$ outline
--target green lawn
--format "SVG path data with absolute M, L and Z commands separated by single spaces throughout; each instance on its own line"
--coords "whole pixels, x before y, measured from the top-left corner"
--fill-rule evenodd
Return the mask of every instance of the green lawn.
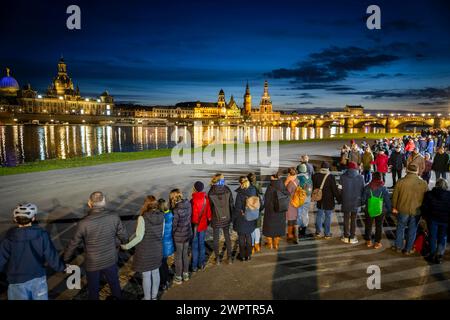
M 26 173 L 61 169 L 87 166 L 91 166 L 109 163 L 121 162 L 148 159 L 171 156 L 172 149 L 160 149 L 158 150 L 149 150 L 137 152 L 118 152 L 87 157 L 80 157 L 65 159 L 55 159 L 32 162 L 27 163 L 14 167 L 0 167 L 0 176 Z M 358 133 L 356 134 L 340 134 L 333 138 L 290 141 L 281 141 L 280 144 L 293 144 L 313 142 L 318 142 L 342 140 L 344 141 L 354 139 L 366 139 L 370 140 L 379 139 L 386 137 L 400 137 L 404 135 L 404 133 L 391 134 L 378 134 L 370 133 L 368 134 Z M 192 149 L 191 151 L 200 151 L 198 150 Z

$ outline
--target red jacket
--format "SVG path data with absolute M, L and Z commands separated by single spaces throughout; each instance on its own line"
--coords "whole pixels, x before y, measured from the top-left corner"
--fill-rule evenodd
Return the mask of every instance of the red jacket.
M 388 156 L 385 154 L 378 154 L 375 159 L 374 163 L 376 166 L 377 171 L 381 173 L 387 173 L 388 171 Z
M 192 224 L 198 224 L 197 231 L 201 232 L 206 230 L 208 226 L 208 222 L 211 221 L 212 217 L 210 202 L 208 197 L 205 192 L 196 192 L 192 194 L 191 206 L 192 205 Z M 200 216 L 204 202 L 205 206 L 200 221 Z M 206 203 L 204 200 L 206 197 Z
M 414 150 L 416 146 L 415 145 L 414 141 L 411 138 L 406 145 L 405 147 L 405 151 L 410 152 Z

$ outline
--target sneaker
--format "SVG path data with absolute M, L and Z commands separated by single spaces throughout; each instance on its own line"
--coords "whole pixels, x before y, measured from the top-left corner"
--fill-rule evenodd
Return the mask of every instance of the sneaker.
M 406 256 L 410 256 L 414 254 L 416 252 L 414 250 L 411 250 L 407 251 L 404 253 Z
M 228 257 L 227 259 L 227 263 L 230 265 L 233 264 L 233 260 L 232 257 Z
M 320 234 L 316 233 L 314 236 L 316 240 L 319 240 L 324 238 L 324 236 Z
M 326 240 L 331 240 L 332 239 L 332 235 L 325 235 L 324 238 Z
M 215 264 L 218 265 L 222 264 L 221 263 L 221 262 L 220 258 L 216 258 L 215 260 Z
M 374 246 L 374 249 L 378 249 L 382 248 L 382 244 L 378 242 L 376 242 Z
M 435 262 L 437 264 L 441 264 L 442 262 L 443 256 L 441 255 L 436 255 L 434 263 Z
M 367 248 L 369 248 L 373 247 L 373 245 L 372 241 L 368 240 L 367 242 L 366 240 L 366 244 Z
M 197 268 L 193 268 L 192 271 L 192 273 L 195 273 L 199 270 Z
M 206 269 L 206 264 L 205 264 L 201 266 L 201 271 L 205 271 Z
M 343 238 L 342 236 L 340 240 L 345 243 L 350 243 L 349 239 L 350 240 L 348 237 L 343 236 Z
M 173 282 L 173 283 L 179 285 L 180 283 L 181 285 L 183 281 L 182 277 L 178 276 L 175 276 Z
M 252 257 L 253 256 L 248 256 L 247 259 L 249 261 L 251 261 Z
M 189 281 L 190 278 L 189 273 L 183 273 L 183 281 Z
M 350 238 L 349 241 L 350 244 L 357 244 L 359 242 L 357 238 L 355 236 L 354 238 Z

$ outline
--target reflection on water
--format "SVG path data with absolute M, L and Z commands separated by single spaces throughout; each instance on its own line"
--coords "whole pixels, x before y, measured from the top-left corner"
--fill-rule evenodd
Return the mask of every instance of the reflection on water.
M 162 127 L 154 127 L 69 125 L 27 126 L 18 126 L 0 126 L 0 165 L 5 166 L 12 166 L 25 162 L 57 158 L 64 159 L 79 156 L 90 156 L 105 153 L 139 151 L 153 149 L 171 148 L 183 137 L 187 137 L 188 133 L 192 138 L 191 143 L 195 145 L 202 145 L 213 143 L 244 142 L 248 143 L 272 140 L 288 141 L 331 137 L 347 131 L 342 127 L 323 128 L 243 126 L 222 126 L 188 127 L 184 126 Z M 366 127 L 359 129 L 348 129 L 348 133 L 367 132 L 385 132 L 385 128 L 376 128 Z

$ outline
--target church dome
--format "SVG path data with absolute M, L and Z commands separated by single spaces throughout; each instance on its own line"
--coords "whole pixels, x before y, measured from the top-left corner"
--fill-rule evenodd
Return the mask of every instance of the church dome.
M 10 71 L 7 67 L 6 72 L 6 76 L 2 77 L 0 81 L 0 88 L 3 89 L 15 90 L 19 90 L 19 85 L 16 79 L 11 76 L 10 75 Z

